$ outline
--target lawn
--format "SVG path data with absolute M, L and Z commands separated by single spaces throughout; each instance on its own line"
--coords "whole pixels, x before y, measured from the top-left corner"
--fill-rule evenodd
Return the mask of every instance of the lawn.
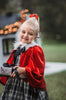
M 47 43 L 45 40 L 43 43 L 42 41 L 42 46 L 44 53 L 46 61 L 53 62 L 66 62 L 66 43 L 61 43 L 52 41 L 52 42 L 47 41 Z
M 49 75 L 45 76 L 45 79 L 48 93 L 50 100 L 66 100 L 66 71 L 65 71 L 51 75 Z M 3 87 L 0 83 L 0 97 L 1 95 L 1 94 L 3 90 Z
M 66 97 L 66 71 L 61 72 L 56 74 L 50 75 L 45 76 L 46 84 L 47 84 L 47 88 L 50 100 L 66 100 L 65 95 Z M 66 62 L 66 43 L 60 43 L 56 41 L 57 42 L 51 41 L 52 42 L 47 41 L 43 41 L 45 42 L 42 42 L 42 46 L 44 53 L 46 61 L 47 61 L 51 62 L 49 61 L 54 62 Z M 0 83 L 0 97 L 1 95 L 1 94 L 3 90 L 3 87 Z
M 2 92 L 4 88 L 4 87 L 1 83 L 0 86 L 0 97 L 2 93 Z
M 61 72 L 56 74 L 50 75 L 45 76 L 46 83 L 47 87 L 48 93 L 50 100 L 66 100 L 66 71 Z

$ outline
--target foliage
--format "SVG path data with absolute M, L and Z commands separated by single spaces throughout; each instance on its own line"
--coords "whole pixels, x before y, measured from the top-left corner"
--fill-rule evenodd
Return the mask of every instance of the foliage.
M 60 39 L 62 40 L 66 40 L 65 38 L 66 34 L 66 30 L 65 26 L 66 28 L 66 23 L 65 18 L 66 20 L 66 13 L 65 15 L 66 9 L 66 5 L 65 7 L 66 3 L 66 0 L 45 0 L 39 1 L 41 0 L 36 0 L 36 2 L 34 1 L 36 4 L 36 6 L 34 6 L 34 10 L 35 8 L 39 14 L 41 22 L 41 31 L 42 31 L 46 34 L 50 36 L 51 35 L 53 34 L 55 37 L 56 39 L 56 35 L 60 35 Z
M 8 0 L 0 0 L 0 9 L 4 9 L 6 6 L 6 2 L 7 4 Z
M 45 33 L 42 34 L 46 34 L 49 35 L 49 39 L 50 37 L 50 35 L 54 35 L 54 37 L 55 39 L 58 34 L 60 38 L 60 39 L 64 41 L 66 41 L 65 36 L 66 38 L 66 13 L 65 15 L 66 11 L 66 0 L 41 0 L 43 1 L 39 0 L 18 0 L 20 1 L 16 0 L 12 0 L 14 1 L 8 0 L 1 0 L 0 3 L 0 8 L 4 9 L 2 8 L 6 7 L 5 10 L 5 11 L 8 10 L 6 11 L 10 10 L 14 12 L 16 12 L 22 9 L 26 9 L 26 8 L 30 10 L 31 14 L 33 12 L 38 14 L 40 16 L 41 26 L 41 31 Z

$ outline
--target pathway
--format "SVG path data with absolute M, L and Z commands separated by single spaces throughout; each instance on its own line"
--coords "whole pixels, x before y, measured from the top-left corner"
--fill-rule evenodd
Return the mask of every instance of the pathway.
M 45 66 L 46 64 L 45 71 L 45 75 L 53 74 L 56 73 L 66 70 L 66 63 L 62 63 L 56 62 L 57 63 L 53 62 L 46 62 Z

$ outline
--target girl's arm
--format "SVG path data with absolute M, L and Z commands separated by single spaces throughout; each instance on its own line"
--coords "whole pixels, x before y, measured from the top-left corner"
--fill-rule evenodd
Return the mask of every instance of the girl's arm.
M 45 62 L 44 54 L 42 48 L 38 46 L 35 46 L 33 49 L 33 50 L 30 56 L 29 63 L 25 68 L 26 75 L 31 86 L 34 87 L 41 88 L 39 87 L 44 88 L 46 86 L 45 83 L 44 76 Z

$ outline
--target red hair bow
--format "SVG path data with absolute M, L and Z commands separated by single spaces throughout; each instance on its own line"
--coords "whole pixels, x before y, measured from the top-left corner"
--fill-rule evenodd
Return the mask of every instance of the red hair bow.
M 35 14 L 30 14 L 29 17 L 35 17 L 38 21 L 39 16 Z

